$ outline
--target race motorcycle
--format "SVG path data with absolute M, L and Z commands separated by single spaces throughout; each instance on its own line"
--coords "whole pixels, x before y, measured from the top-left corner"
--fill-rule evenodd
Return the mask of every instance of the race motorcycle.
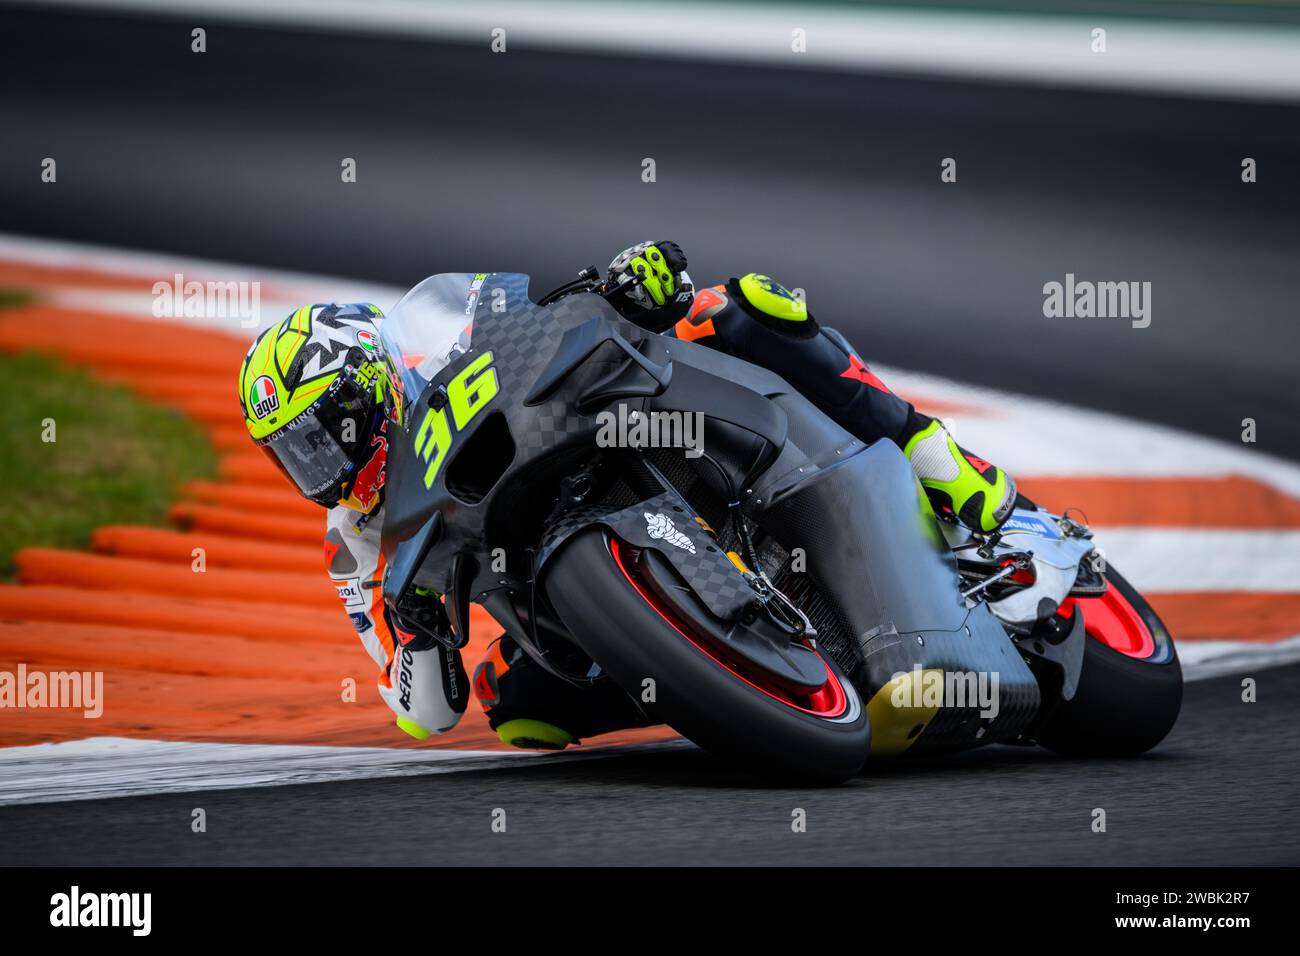
M 698 344 L 648 332 L 622 318 L 607 300 L 625 291 L 590 269 L 534 302 L 522 273 L 442 274 L 425 279 L 404 297 L 380 327 L 400 401 L 400 427 L 390 428 L 383 546 L 385 604 L 450 648 L 468 641 L 471 603 L 479 603 L 542 668 L 576 686 L 613 680 L 652 722 L 663 722 L 707 750 L 773 777 L 815 783 L 838 783 L 856 774 L 870 755 L 941 753 L 995 743 L 1037 744 L 1068 755 L 1128 755 L 1146 751 L 1167 735 L 1181 707 L 1182 679 L 1174 642 L 1150 606 L 1114 569 L 1103 565 L 1086 526 L 1023 501 L 999 533 L 977 534 L 931 506 L 903 453 L 891 442 L 863 443 L 838 426 L 774 373 Z M 703 425 L 691 448 L 644 438 L 682 415 Z

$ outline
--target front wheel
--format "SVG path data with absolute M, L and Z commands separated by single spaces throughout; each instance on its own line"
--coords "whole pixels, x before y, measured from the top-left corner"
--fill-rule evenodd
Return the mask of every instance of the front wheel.
M 1180 711 L 1183 685 L 1180 663 L 1171 636 L 1147 601 L 1119 573 L 1107 568 L 1108 590 L 1100 597 L 1069 599 L 1061 610 L 1077 607 L 1083 611 L 1086 634 L 1084 658 L 1074 698 L 1059 703 L 1036 734 L 1037 743 L 1060 754 L 1072 756 L 1130 756 L 1145 752 L 1163 740 L 1173 726 Z
M 640 551 L 597 527 L 574 536 L 546 567 L 545 594 L 579 646 L 656 720 L 666 723 L 703 748 L 769 776 L 806 783 L 831 784 L 842 782 L 859 772 L 870 750 L 870 723 L 856 689 L 828 656 L 817 654 L 826 668 L 826 682 L 812 693 L 791 693 L 753 667 L 747 667 L 693 628 L 662 601 L 644 579 Z M 692 593 L 680 597 L 700 616 L 710 613 Z

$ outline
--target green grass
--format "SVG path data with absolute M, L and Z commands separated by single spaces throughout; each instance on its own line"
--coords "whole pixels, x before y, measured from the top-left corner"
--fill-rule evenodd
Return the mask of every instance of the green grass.
M 0 286 L 0 308 L 13 308 L 29 304 L 36 299 L 29 291 Z
M 86 373 L 43 355 L 27 353 L 0 356 L 0 504 L 5 512 L 0 522 L 0 579 L 12 575 L 14 551 L 27 546 L 84 547 L 96 526 L 121 523 L 160 524 L 184 481 L 216 474 L 216 454 L 200 429 L 177 412 L 148 403 L 126 389 L 97 382 Z M 43 440 L 48 420 L 54 420 L 54 442 Z

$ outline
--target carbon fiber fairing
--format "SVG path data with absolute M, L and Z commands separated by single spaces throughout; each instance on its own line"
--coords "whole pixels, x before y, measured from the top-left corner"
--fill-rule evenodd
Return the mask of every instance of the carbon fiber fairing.
M 539 552 L 539 569 L 557 551 L 571 534 L 593 525 L 603 525 L 622 540 L 637 547 L 654 549 L 664 556 L 715 616 L 730 622 L 757 596 L 711 535 L 701 527 L 688 503 L 674 491 L 669 490 L 653 498 L 614 512 L 604 512 L 599 508 L 575 508 L 549 529 Z
M 868 702 L 902 674 L 940 670 L 953 683 L 971 675 L 987 696 L 973 705 L 948 699 L 923 721 L 911 709 L 892 705 L 872 707 L 873 730 L 878 720 L 911 721 L 901 732 L 910 753 L 957 749 L 1016 737 L 1028 726 L 1039 706 L 1039 690 L 1031 671 L 986 605 L 961 600 L 956 565 L 906 457 L 891 443 L 881 441 L 776 492 L 756 517 L 791 551 L 802 547 L 818 596 L 834 605 L 835 617 L 848 627 L 860 665 L 853 677 Z

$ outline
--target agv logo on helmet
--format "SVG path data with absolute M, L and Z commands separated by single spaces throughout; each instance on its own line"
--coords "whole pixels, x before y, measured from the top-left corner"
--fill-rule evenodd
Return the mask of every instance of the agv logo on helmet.
M 280 407 L 279 396 L 272 379 L 268 376 L 263 375 L 256 379 L 250 389 L 249 406 L 254 418 L 259 420 L 266 417 Z

